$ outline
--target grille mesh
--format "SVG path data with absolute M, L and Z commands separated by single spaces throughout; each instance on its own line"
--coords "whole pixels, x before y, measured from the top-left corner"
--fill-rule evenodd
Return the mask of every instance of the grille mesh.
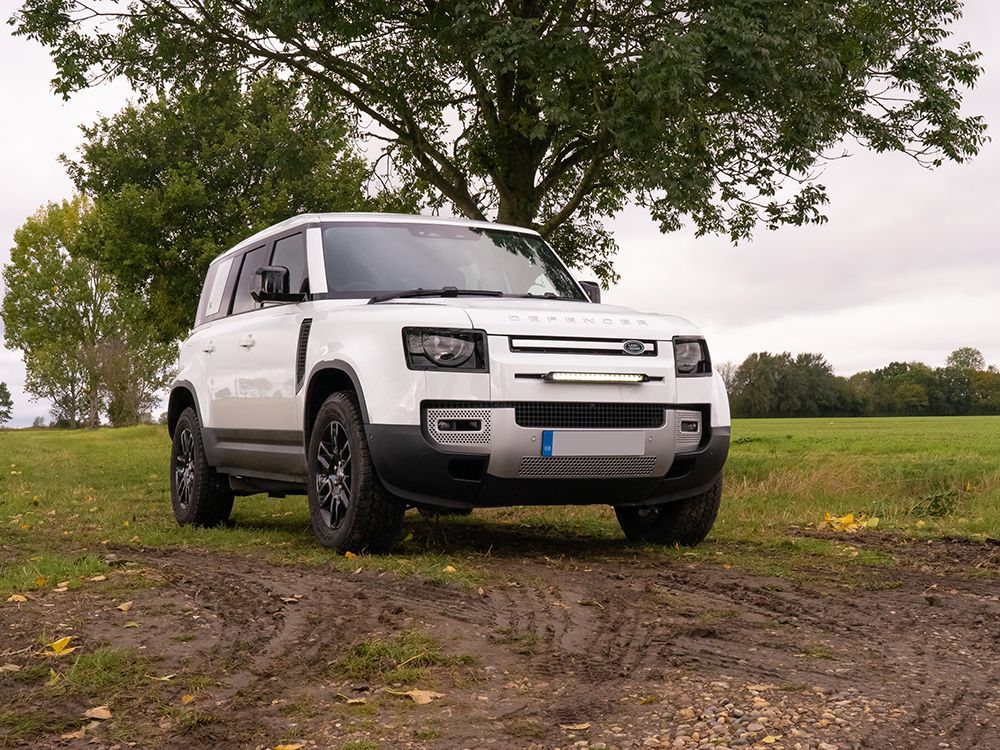
M 429 436 L 437 443 L 447 445 L 488 445 L 491 441 L 491 411 L 487 409 L 463 409 L 431 408 L 426 411 L 427 428 Z M 438 431 L 438 420 L 478 420 L 482 423 L 480 431 Z
M 518 470 L 519 476 L 534 478 L 612 478 L 647 477 L 652 474 L 656 461 L 656 456 L 559 456 L 549 457 L 529 456 L 521 458 Z
M 687 451 L 696 449 L 700 443 L 702 435 L 702 412 L 685 410 L 678 410 L 676 414 L 676 444 L 678 451 Z M 682 421 L 693 421 L 698 421 L 698 432 L 681 432 L 681 426 Z
M 663 426 L 665 422 L 665 407 L 661 404 L 629 403 L 530 402 L 515 403 L 515 420 L 518 425 L 524 427 L 547 428 L 636 429 L 655 429 Z

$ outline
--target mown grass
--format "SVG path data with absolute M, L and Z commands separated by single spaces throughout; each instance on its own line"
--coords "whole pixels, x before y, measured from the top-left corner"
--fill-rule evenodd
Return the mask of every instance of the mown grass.
M 88 431 L 26 430 L 0 433 L 0 595 L 65 581 L 78 582 L 101 571 L 104 546 L 192 547 L 258 555 L 275 561 L 329 564 L 347 570 L 374 565 L 393 572 L 478 585 L 489 579 L 488 558 L 502 555 L 621 552 L 626 549 L 612 511 L 607 506 L 515 508 L 478 511 L 470 518 L 435 522 L 414 516 L 408 520 L 407 539 L 393 556 L 351 558 L 334 555 L 314 544 L 304 497 L 238 499 L 231 527 L 204 529 L 176 526 L 170 510 L 168 468 L 169 441 L 162 426 Z M 742 420 L 735 423 L 723 505 L 709 544 L 695 551 L 649 549 L 638 554 L 688 555 L 781 566 L 780 557 L 797 552 L 820 563 L 842 563 L 836 544 L 788 538 L 789 528 L 818 524 L 825 512 L 878 515 L 881 529 L 910 534 L 976 537 L 1000 537 L 1000 417 L 947 418 L 800 420 Z M 879 559 L 856 561 L 877 566 Z
M 436 641 L 425 633 L 407 630 L 388 637 L 376 636 L 354 644 L 330 669 L 331 676 L 341 679 L 375 681 L 385 683 L 414 684 L 423 677 L 427 668 L 437 666 L 456 666 L 468 660 L 445 655 Z

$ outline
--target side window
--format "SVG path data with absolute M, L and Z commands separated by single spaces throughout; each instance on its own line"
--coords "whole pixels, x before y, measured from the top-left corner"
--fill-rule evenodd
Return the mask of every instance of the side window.
M 229 275 L 233 262 L 233 258 L 229 257 L 220 262 L 213 263 L 208 270 L 200 301 L 195 323 L 196 327 L 209 320 L 219 315 L 223 302 L 223 297 Z
M 306 250 L 304 234 L 300 233 L 276 241 L 271 264 L 275 266 L 282 266 L 289 269 L 289 291 L 293 293 L 308 291 L 308 284 L 306 264 Z
M 232 315 L 251 310 L 258 306 L 251 297 L 255 272 L 260 266 L 267 265 L 270 246 L 264 245 L 244 254 L 243 261 L 236 286 L 232 309 Z

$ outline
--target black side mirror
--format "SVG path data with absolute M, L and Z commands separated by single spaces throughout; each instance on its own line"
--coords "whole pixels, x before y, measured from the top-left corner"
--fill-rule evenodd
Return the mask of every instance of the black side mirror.
M 578 282 L 585 292 L 592 303 L 601 303 L 601 287 L 597 282 L 587 281 L 580 281 Z
M 278 266 L 262 266 L 256 269 L 254 279 L 254 287 L 251 293 L 252 298 L 258 303 L 267 302 L 299 302 L 305 300 L 305 293 L 289 293 L 289 271 L 286 267 Z

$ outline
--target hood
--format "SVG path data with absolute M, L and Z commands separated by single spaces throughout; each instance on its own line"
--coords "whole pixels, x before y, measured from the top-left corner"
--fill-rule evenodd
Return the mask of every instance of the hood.
M 699 335 L 699 329 L 684 318 L 658 313 L 638 312 L 626 307 L 561 300 L 506 298 L 457 297 L 449 298 L 404 299 L 383 303 L 379 307 L 399 304 L 444 306 L 462 309 L 468 316 L 473 327 L 482 329 L 493 335 L 510 335 L 597 338 L 653 338 L 666 341 L 676 335 Z

